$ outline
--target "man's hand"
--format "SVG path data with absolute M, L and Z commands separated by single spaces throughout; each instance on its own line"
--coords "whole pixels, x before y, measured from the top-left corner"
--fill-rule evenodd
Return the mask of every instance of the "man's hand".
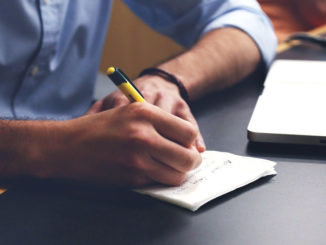
M 157 76 L 152 76 L 149 75 L 138 78 L 137 80 L 133 81 L 144 96 L 146 101 L 159 107 L 165 111 L 183 119 L 191 123 L 198 129 L 198 125 L 195 119 L 192 114 L 190 109 L 185 101 L 181 97 L 178 89 L 176 85 L 172 83 L 165 81 L 164 79 Z M 106 110 L 113 108 L 122 106 L 130 103 L 126 97 L 118 90 L 108 96 L 102 100 L 94 104 L 87 114 L 91 114 Z M 194 143 L 194 144 L 199 152 L 205 151 L 205 146 L 204 141 L 200 133 L 199 133 Z
M 52 144 L 50 152 L 47 145 L 43 146 L 45 157 L 41 159 L 38 166 L 48 167 L 51 162 L 50 171 L 40 171 L 47 174 L 38 177 L 72 179 L 84 182 L 135 187 L 157 182 L 169 185 L 178 185 L 182 183 L 187 172 L 197 167 L 201 161 L 201 157 L 197 150 L 192 146 L 198 134 L 198 129 L 192 124 L 168 113 L 148 103 L 134 103 L 87 116 L 62 123 L 63 134 L 57 133 L 56 137 L 62 144 Z
M 158 67 L 174 75 L 182 81 L 189 95 L 190 99 L 195 99 L 209 93 L 229 87 L 238 82 L 253 72 L 257 68 L 260 63 L 261 59 L 259 48 L 251 37 L 246 33 L 236 28 L 229 27 L 214 30 L 204 35 L 191 49 L 168 61 Z M 157 76 L 151 76 L 147 75 L 139 78 L 134 82 L 139 89 L 143 94 L 147 102 L 151 103 L 160 107 L 164 110 L 185 120 L 190 122 L 198 128 L 197 123 L 192 114 L 188 106 L 180 96 L 177 86 Z M 118 91 L 94 104 L 86 114 L 91 114 L 123 105 L 129 103 L 125 97 Z M 203 139 L 199 133 L 195 143 L 197 151 L 201 152 L 205 150 Z

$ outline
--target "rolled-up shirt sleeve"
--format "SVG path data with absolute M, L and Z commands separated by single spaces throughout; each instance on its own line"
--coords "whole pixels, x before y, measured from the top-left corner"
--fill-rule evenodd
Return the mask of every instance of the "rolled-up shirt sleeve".
M 219 28 L 231 27 L 239 29 L 246 33 L 252 38 L 259 48 L 265 66 L 268 67 L 274 58 L 277 43 L 271 22 L 263 12 L 256 0 L 160 0 L 123 0 L 131 9 L 138 16 L 153 29 L 163 34 L 168 36 L 183 46 L 190 47 L 200 39 L 206 33 Z

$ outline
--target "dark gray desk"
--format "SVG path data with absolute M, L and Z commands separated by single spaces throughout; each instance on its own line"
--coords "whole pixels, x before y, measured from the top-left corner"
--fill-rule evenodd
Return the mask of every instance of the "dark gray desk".
M 279 162 L 277 167 L 278 175 L 272 178 L 265 178 L 213 201 L 195 213 L 146 197 L 126 191 L 88 188 L 48 182 L 30 183 L 12 189 L 0 197 L 0 244 L 122 244 L 203 245 L 220 244 L 233 245 L 246 244 L 250 245 L 289 244 L 325 244 L 326 238 L 326 162 L 325 148 L 302 146 L 262 144 L 256 145 L 248 144 L 246 137 L 246 128 L 258 95 L 261 90 L 261 83 L 250 80 L 226 91 L 212 95 L 194 104 L 194 111 L 209 149 L 231 152 L 237 154 L 268 158 Z M 325 50 L 319 50 L 314 57 L 325 59 Z M 300 53 L 292 50 L 286 57 L 298 55 L 303 52 L 299 49 Z

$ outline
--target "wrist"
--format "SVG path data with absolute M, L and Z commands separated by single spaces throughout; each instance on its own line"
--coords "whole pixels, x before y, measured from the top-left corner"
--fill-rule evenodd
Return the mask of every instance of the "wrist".
M 157 76 L 163 79 L 168 82 L 173 84 L 178 88 L 180 96 L 182 97 L 187 104 L 190 104 L 188 93 L 182 81 L 179 79 L 174 75 L 162 69 L 154 67 L 152 67 L 150 68 L 144 69 L 139 75 L 139 77 L 147 75 L 150 75 Z
M 9 144 L 9 151 L 11 156 L 5 164 L 3 174 L 3 178 L 14 178 L 23 176 L 27 176 L 39 178 L 47 178 L 51 176 L 54 171 L 55 163 L 53 156 L 59 156 L 54 153 L 60 153 L 59 148 L 60 143 L 58 139 L 62 136 L 61 129 L 60 129 L 63 122 L 47 121 L 14 121 L 14 125 L 11 129 L 12 133 L 11 138 L 11 144 Z M 65 141 L 61 141 L 61 143 Z

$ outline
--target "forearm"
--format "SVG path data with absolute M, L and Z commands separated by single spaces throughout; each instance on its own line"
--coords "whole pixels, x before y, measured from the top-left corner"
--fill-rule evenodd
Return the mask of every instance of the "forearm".
M 197 128 L 192 124 L 170 114 L 148 103 L 132 103 L 132 104 L 62 122 L 50 121 L 0 121 L 0 132 L 2 136 L 0 146 L 0 180 L 16 178 L 22 176 L 27 176 L 42 179 L 57 179 L 104 185 L 139 186 L 155 182 L 171 185 L 179 185 L 185 179 L 186 173 L 199 165 L 201 161 L 200 153 L 192 146 L 198 133 Z
M 261 59 L 261 56 L 258 48 L 254 41 L 245 33 L 240 30 L 233 28 L 225 28 L 215 30 L 205 35 L 188 51 L 171 60 L 160 65 L 161 68 L 177 76 L 184 84 L 188 92 L 191 99 L 195 99 L 207 93 L 227 87 L 232 85 L 239 81 L 254 71 L 257 67 Z
M 58 122 L 30 121 L 0 120 L 0 132 L 1 136 L 0 145 L 0 178 L 4 179 L 8 178 L 10 179 L 25 176 L 42 177 L 47 175 L 51 166 L 50 164 L 46 166 L 44 162 L 46 153 L 53 151 L 57 144 L 55 143 L 60 134 L 55 128 L 62 123 Z

